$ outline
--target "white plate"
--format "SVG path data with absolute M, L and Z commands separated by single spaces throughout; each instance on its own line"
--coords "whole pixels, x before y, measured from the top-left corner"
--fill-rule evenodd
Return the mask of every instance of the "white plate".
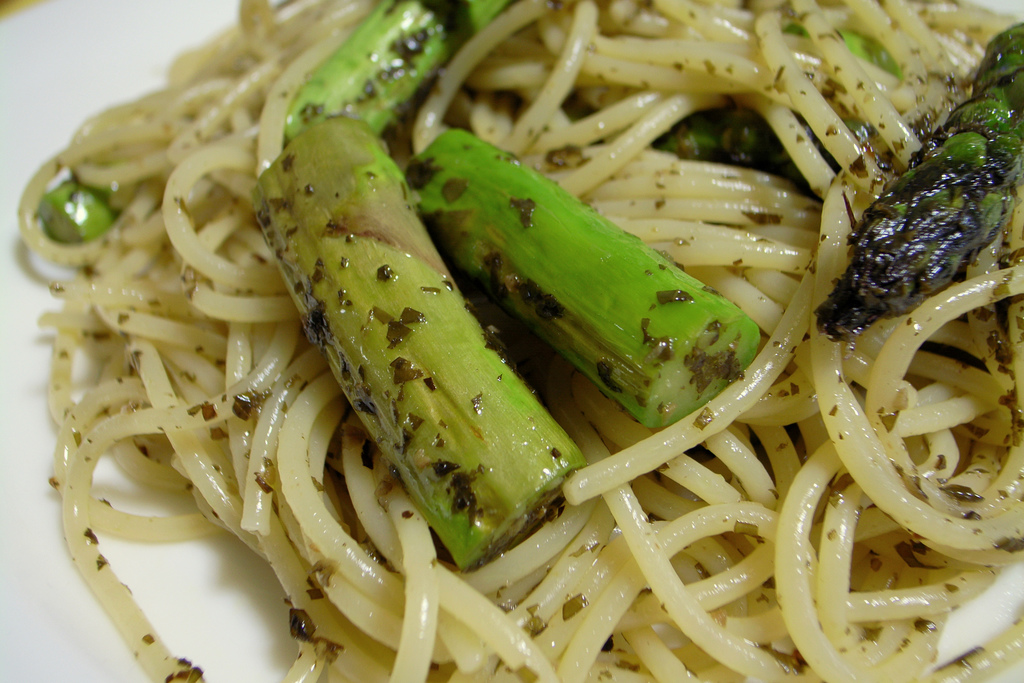
M 173 55 L 208 38 L 232 21 L 238 0 L 50 0 L 0 21 L 0 234 L 3 240 L 0 291 L 0 435 L 0 678 L 12 681 L 133 681 L 143 679 L 138 666 L 70 563 L 62 537 L 58 496 L 48 485 L 55 431 L 46 415 L 44 379 L 49 360 L 48 339 L 36 326 L 39 313 L 55 308 L 42 278 L 34 275 L 37 266 L 19 245 L 15 215 L 19 193 L 36 167 L 62 147 L 86 116 L 159 87 Z M 104 540 L 104 552 L 155 622 L 173 652 L 203 666 L 210 682 L 279 680 L 294 653 L 286 635 L 287 610 L 277 589 L 261 595 L 259 586 L 277 586 L 268 569 L 235 543 L 222 539 L 194 545 L 141 547 Z M 981 606 L 982 623 L 991 624 L 1002 603 L 995 599 Z M 989 0 L 983 4 L 1007 11 L 1020 8 L 1019 0 Z M 999 680 L 1007 682 L 1024 678 L 1024 668 Z M 166 586 L 181 588 L 164 593 Z

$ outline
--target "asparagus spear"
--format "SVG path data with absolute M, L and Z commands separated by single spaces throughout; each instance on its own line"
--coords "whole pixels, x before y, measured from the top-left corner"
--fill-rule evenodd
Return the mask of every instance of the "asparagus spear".
M 793 165 L 781 143 L 766 121 L 753 110 L 733 107 L 723 107 L 696 112 L 684 118 L 665 135 L 655 141 L 655 146 L 666 151 L 671 151 L 682 158 L 731 164 L 771 171 L 781 175 L 792 175 L 783 170 Z
M 507 5 L 510 0 L 389 0 L 378 4 L 341 46 L 311 77 L 295 97 L 290 107 L 285 130 L 286 141 L 311 123 L 342 113 L 365 120 L 378 135 L 400 119 L 430 78 L 472 34 L 488 23 Z
M 684 118 L 653 143 L 656 148 L 676 154 L 679 158 L 729 164 L 756 169 L 784 177 L 790 180 L 806 193 L 811 193 L 806 180 L 767 121 L 754 110 L 735 107 L 720 107 L 696 112 Z M 874 143 L 878 132 L 869 124 L 860 120 L 848 119 L 844 121 L 858 140 L 873 149 L 882 149 L 883 145 Z M 819 149 L 833 170 L 838 171 L 840 166 L 822 146 L 810 127 L 804 124 L 806 138 Z M 877 162 L 884 167 L 890 165 L 886 159 L 877 157 Z
M 806 190 L 806 183 L 802 175 L 769 125 L 758 113 L 750 109 L 731 107 L 723 107 L 696 112 L 684 118 L 669 131 L 654 142 L 656 148 L 676 154 L 679 158 L 730 164 L 757 169 L 789 178 Z
M 897 61 L 882 44 L 870 37 L 849 29 L 840 29 L 839 33 L 848 49 L 856 56 L 876 66 L 898 78 L 902 78 L 902 72 Z M 798 23 L 790 23 L 782 30 L 787 33 L 804 37 L 809 37 L 808 31 Z
M 558 501 L 563 477 L 584 463 L 579 450 L 539 402 L 470 313 L 415 212 L 402 174 L 370 128 L 363 122 L 339 116 L 310 127 L 288 144 L 279 158 L 260 176 L 255 195 L 256 216 L 291 288 L 309 339 L 321 348 L 344 391 L 370 434 L 458 565 L 465 570 L 481 565 L 532 529 Z
M 1024 163 L 1024 24 L 1017 24 L 992 39 L 975 76 L 973 96 L 953 110 L 946 121 L 925 144 L 911 168 L 886 189 L 864 213 L 850 237 L 851 261 L 834 290 L 817 311 L 819 329 L 833 339 L 851 341 L 876 320 L 909 312 L 931 294 L 949 284 L 1002 230 L 1014 209 Z
M 760 337 L 758 327 L 730 302 L 686 274 L 674 264 L 604 218 L 545 177 L 464 131 L 453 129 L 442 134 L 410 164 L 407 175 L 420 198 L 420 210 L 440 249 L 460 268 L 477 280 L 503 307 L 521 319 L 646 426 L 664 426 L 697 409 L 739 376 L 754 356 Z
M 109 203 L 109 192 L 84 185 L 73 179 L 68 179 L 44 194 L 39 204 L 38 215 L 44 230 L 51 239 L 61 243 L 72 244 L 94 239 L 105 233 L 116 220 L 118 213 Z

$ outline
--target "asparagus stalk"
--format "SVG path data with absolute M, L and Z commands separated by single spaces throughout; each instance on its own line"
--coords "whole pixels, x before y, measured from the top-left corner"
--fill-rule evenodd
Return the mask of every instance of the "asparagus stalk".
M 43 195 L 38 208 L 39 218 L 45 232 L 53 240 L 67 244 L 73 244 L 91 240 L 101 236 L 112 226 L 118 215 L 117 211 L 109 205 L 109 192 L 84 185 L 72 178 L 61 183 Z
M 840 29 L 839 33 L 848 49 L 857 57 L 878 67 L 896 77 L 902 79 L 902 71 L 897 61 L 882 44 L 870 37 L 849 29 Z M 801 25 L 797 23 L 790 23 L 782 30 L 787 33 L 804 37 L 809 37 L 808 31 Z
M 911 168 L 889 186 L 865 212 L 850 236 L 851 260 L 835 289 L 816 312 L 820 330 L 836 340 L 851 341 L 876 320 L 909 312 L 930 295 L 948 284 L 1002 231 L 1016 205 L 1017 187 L 1021 184 L 1024 161 L 1024 24 L 1018 24 L 993 38 L 975 76 L 973 97 L 958 106 L 925 144 Z
M 805 178 L 767 121 L 755 111 L 739 107 L 721 107 L 696 112 L 684 118 L 654 142 L 654 147 L 675 154 L 680 158 L 729 164 L 760 170 L 787 178 L 807 194 L 812 193 Z M 858 140 L 871 149 L 882 149 L 883 145 L 876 142 L 877 132 L 868 122 L 846 118 L 845 123 Z M 830 166 L 838 173 L 840 166 L 823 146 L 808 125 L 804 125 L 805 137 L 819 149 Z M 887 169 L 890 165 L 888 159 L 876 157 L 877 164 Z
M 579 450 L 544 408 L 469 311 L 409 201 L 411 196 L 402 174 L 370 128 L 363 122 L 339 116 L 310 127 L 288 144 L 279 158 L 259 179 L 255 193 L 256 215 L 298 306 L 308 338 L 321 348 L 345 393 L 369 433 L 459 567 L 467 570 L 481 565 L 530 531 L 560 499 L 560 484 L 568 472 L 584 464 Z
M 788 178 L 806 190 L 806 181 L 767 122 L 756 112 L 750 109 L 731 107 L 723 107 L 696 112 L 684 118 L 665 134 L 655 141 L 654 146 L 659 149 L 676 154 L 679 158 L 730 164 L 761 170 Z M 815 139 L 808 129 L 809 139 Z
M 297 94 L 290 107 L 284 137 L 289 140 L 310 124 L 341 113 L 365 120 L 378 135 L 398 121 L 417 99 L 417 95 L 434 74 L 470 36 L 493 19 L 511 0 L 389 0 L 378 4 L 341 46 L 310 78 Z
M 455 265 L 476 279 L 504 308 L 521 319 L 638 420 L 651 428 L 666 425 L 699 408 L 740 375 L 753 358 L 760 338 L 758 326 L 730 302 L 685 273 L 666 258 L 608 221 L 544 176 L 524 166 L 509 155 L 458 129 L 444 133 L 410 163 L 407 175 L 420 200 L 420 210 L 439 247 Z

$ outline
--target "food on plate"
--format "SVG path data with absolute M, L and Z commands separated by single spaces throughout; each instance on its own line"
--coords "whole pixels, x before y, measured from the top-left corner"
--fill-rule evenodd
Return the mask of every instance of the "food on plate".
M 1024 533 L 1020 328 L 1022 210 L 1014 208 L 1003 238 L 978 251 L 963 272 L 904 314 L 861 330 L 854 347 L 819 331 L 813 315 L 848 266 L 847 240 L 859 218 L 929 144 L 927 135 L 969 97 L 987 45 L 1014 21 L 964 3 L 834 1 L 518 0 L 468 34 L 406 111 L 375 128 L 401 171 L 456 128 L 532 168 L 716 292 L 757 325 L 756 353 L 711 400 L 666 426 L 644 426 L 586 376 L 477 292 L 452 263 L 443 265 L 471 301 L 482 327 L 495 335 L 568 442 L 548 450 L 554 483 L 583 455 L 534 529 L 500 552 L 450 557 L 400 468 L 377 448 L 356 398 L 346 397 L 319 345 L 325 329 L 295 303 L 296 292 L 263 235 L 252 198 L 285 169 L 290 108 L 305 83 L 379 6 L 363 0 L 240 1 L 238 23 L 173 63 L 166 88 L 96 114 L 27 184 L 19 210 L 22 239 L 37 255 L 74 271 L 50 287 L 59 305 L 40 319 L 54 341 L 47 403 L 59 430 L 51 484 L 61 493 L 65 536 L 72 559 L 152 681 L 200 680 L 204 664 L 170 649 L 103 552 L 111 536 L 172 544 L 209 533 L 230 534 L 270 566 L 289 600 L 279 628 L 297 654 L 283 680 L 382 681 L 970 680 L 986 677 L 1019 663 L 1024 627 L 1019 621 L 966 651 L 945 649 L 941 635 L 950 615 L 991 586 L 1003 567 L 1020 562 Z M 771 130 L 784 163 L 767 169 L 696 159 L 660 143 L 696 113 L 750 111 Z M 63 238 L 43 228 L 42 197 L 69 181 L 111 207 L 109 228 Z M 98 462 L 112 461 L 133 481 L 176 498 L 188 511 L 151 518 L 93 490 Z M 421 309 L 381 295 L 368 330 L 386 318 L 396 353 L 417 334 Z M 418 369 L 397 361 L 385 377 L 399 394 Z M 469 408 L 488 417 L 491 389 Z M 450 466 L 431 459 L 426 473 L 445 477 Z M 315 259 L 300 266 L 311 282 L 320 278 Z M 337 185 L 360 160 L 343 157 Z M 360 126 L 329 118 L 316 126 Z M 419 243 L 404 252 L 434 253 Z

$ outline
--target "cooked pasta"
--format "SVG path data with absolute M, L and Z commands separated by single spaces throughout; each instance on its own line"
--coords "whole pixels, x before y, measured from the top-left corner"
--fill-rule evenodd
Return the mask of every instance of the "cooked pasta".
M 171 653 L 102 552 L 104 536 L 169 542 L 229 532 L 269 564 L 289 599 L 296 655 L 285 681 L 829 681 L 964 681 L 984 678 L 1022 659 L 1024 622 L 949 662 L 940 660 L 939 637 L 950 613 L 980 594 L 1024 549 L 1021 357 L 1018 339 L 1024 272 L 1016 259 L 1024 231 L 1024 210 L 1018 209 L 1002 242 L 977 258 L 964 279 L 904 317 L 874 326 L 852 348 L 817 333 L 812 314 L 845 266 L 851 221 L 911 159 L 929 128 L 955 105 L 989 38 L 1008 25 L 1008 19 L 967 5 L 906 0 L 518 0 L 459 50 L 405 128 L 388 139 L 398 159 L 422 149 L 447 127 L 464 127 L 535 167 L 736 303 L 763 331 L 758 355 L 740 378 L 694 414 L 658 431 L 641 426 L 568 364 L 479 301 L 480 311 L 500 322 L 513 355 L 589 462 L 564 484 L 565 504 L 527 539 L 476 571 L 459 573 L 436 546 L 425 520 L 370 446 L 326 362 L 302 335 L 300 320 L 254 218 L 251 199 L 257 176 L 281 153 L 286 104 L 310 71 L 340 44 L 372 5 L 366 0 L 241 0 L 238 24 L 173 64 L 165 89 L 96 115 L 31 179 L 20 204 L 21 237 L 41 257 L 76 270 L 50 289 L 62 306 L 41 318 L 54 337 L 48 408 L 59 429 L 52 483 L 62 496 L 64 530 L 72 558 L 152 680 L 200 680 L 202 664 Z M 764 116 L 803 178 L 804 186 L 764 171 L 680 158 L 652 145 L 685 116 L 723 106 L 743 106 Z M 113 228 L 95 241 L 61 245 L 45 235 L 35 210 L 46 189 L 65 176 L 110 188 L 122 210 Z M 91 489 L 100 459 L 113 458 L 128 477 L 193 502 L 192 512 L 153 518 L 107 506 Z M 834 37 L 840 28 L 877 40 L 898 64 L 899 77 L 856 56 Z M 879 134 L 868 144 L 851 129 L 851 117 L 869 123 Z

